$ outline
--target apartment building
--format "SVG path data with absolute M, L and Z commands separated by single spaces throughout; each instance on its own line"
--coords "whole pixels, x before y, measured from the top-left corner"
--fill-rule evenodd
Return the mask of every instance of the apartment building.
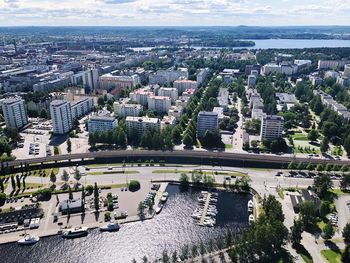
M 276 115 L 268 115 L 264 114 L 262 118 L 260 137 L 260 141 L 267 140 L 272 140 L 283 137 L 282 136 L 284 123 L 284 121 L 283 117 Z
M 160 121 L 158 118 L 142 117 L 137 117 L 130 116 L 126 117 L 126 124 L 127 132 L 129 136 L 134 134 L 135 131 L 139 138 L 141 138 L 144 133 L 149 130 L 154 129 L 159 130 L 160 128 Z
M 173 82 L 173 87 L 177 89 L 178 90 L 178 94 L 182 94 L 186 89 L 197 89 L 198 84 L 197 83 L 196 81 L 181 79 L 182 80 L 177 80 Z
M 55 100 L 50 103 L 50 112 L 52 121 L 53 131 L 54 134 L 65 134 L 69 132 L 72 128 L 73 127 L 72 122 L 72 118 L 71 107 L 70 102 L 69 102 L 65 100 Z
M 178 98 L 178 90 L 176 88 L 172 88 L 162 87 L 158 89 L 158 96 L 163 96 L 170 97 L 171 99 L 171 103 L 173 103 L 174 104 Z
M 8 98 L 3 100 L 2 103 L 2 108 L 5 121 L 6 125 L 6 127 L 11 128 L 15 128 L 19 129 L 26 125 L 28 123 L 28 119 L 27 114 L 25 108 L 25 104 L 23 99 L 19 97 L 15 97 L 13 98 Z
M 108 90 L 111 89 L 121 89 L 129 87 L 135 87 L 136 85 L 141 83 L 140 78 L 137 74 L 131 75 L 132 76 L 118 75 L 113 75 L 110 73 L 100 76 L 99 81 L 99 88 Z
M 202 139 L 207 131 L 214 133 L 218 128 L 218 114 L 215 112 L 210 112 L 202 111 L 198 113 L 197 124 L 197 137 Z
M 148 107 L 148 109 L 158 113 L 167 113 L 169 110 L 171 106 L 171 101 L 170 97 L 162 96 L 156 96 L 152 95 L 154 96 L 149 96 L 147 101 Z
M 120 102 L 114 102 L 113 106 L 114 108 L 114 113 L 119 117 L 123 118 L 128 116 L 132 116 L 136 117 L 139 116 L 143 109 L 142 105 L 138 104 L 132 104 Z
M 118 124 L 118 120 L 113 117 L 109 116 L 103 116 L 95 115 L 91 117 L 88 122 L 88 131 L 89 133 L 104 132 L 112 130 L 116 128 Z
M 92 110 L 94 106 L 94 102 L 92 97 L 88 97 L 75 102 L 71 103 L 71 109 L 72 119 L 78 119 L 87 114 Z
M 169 85 L 170 83 L 182 78 L 188 79 L 188 72 L 187 68 L 180 68 L 176 69 L 160 70 L 154 73 L 149 76 L 149 84 Z

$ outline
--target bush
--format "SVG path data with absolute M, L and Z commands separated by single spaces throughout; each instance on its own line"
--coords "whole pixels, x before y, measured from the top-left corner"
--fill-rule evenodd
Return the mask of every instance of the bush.
M 140 182 L 135 180 L 132 180 L 130 181 L 128 186 L 129 190 L 130 191 L 134 192 L 139 190 L 140 188 Z
M 6 194 L 4 193 L 0 193 L 0 205 L 2 205 L 6 200 Z
M 94 187 L 92 185 L 88 185 L 85 187 L 86 193 L 88 196 L 92 194 L 93 192 Z
M 45 188 L 41 189 L 35 192 L 34 195 L 37 196 L 38 200 L 40 199 L 41 200 L 46 200 L 51 198 L 52 190 L 49 188 Z

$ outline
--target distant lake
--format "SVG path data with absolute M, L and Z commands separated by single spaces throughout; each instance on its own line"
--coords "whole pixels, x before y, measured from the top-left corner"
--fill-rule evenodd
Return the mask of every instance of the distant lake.
M 258 40 L 250 39 L 255 42 L 255 46 L 251 47 L 235 47 L 232 49 L 238 49 L 242 48 L 251 49 L 268 49 L 272 48 L 279 49 L 295 49 L 310 48 L 327 47 L 331 48 L 338 47 L 350 47 L 350 40 L 344 40 L 332 39 L 328 40 L 306 39 L 270 39 Z M 135 51 L 149 51 L 156 47 L 135 47 L 137 48 L 130 48 Z M 205 47 L 193 46 L 194 49 L 211 48 L 219 49 L 222 47 Z

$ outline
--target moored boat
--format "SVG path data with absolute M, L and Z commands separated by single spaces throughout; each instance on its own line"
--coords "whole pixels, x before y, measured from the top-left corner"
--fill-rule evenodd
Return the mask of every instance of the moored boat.
M 19 243 L 17 244 L 24 245 L 33 245 L 37 243 L 40 239 L 39 237 L 30 235 L 26 235 L 25 237 L 17 241 Z
M 62 236 L 64 238 L 76 238 L 86 236 L 88 235 L 88 229 L 87 227 L 83 227 L 79 226 L 74 228 L 73 228 L 63 231 Z
M 109 224 L 108 222 L 108 224 L 101 227 L 100 226 L 100 231 L 110 232 L 117 231 L 120 229 L 120 225 L 117 223 L 110 222 Z

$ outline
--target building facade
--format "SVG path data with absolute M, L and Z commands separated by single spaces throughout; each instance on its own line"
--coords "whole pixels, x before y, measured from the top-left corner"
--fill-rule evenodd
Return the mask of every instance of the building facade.
M 70 102 L 69 102 L 65 100 L 55 100 L 51 102 L 50 107 L 50 112 L 52 121 L 53 133 L 56 134 L 64 134 L 69 133 L 73 126 L 72 123 L 72 118 L 71 107 Z
M 134 135 L 135 132 L 140 139 L 144 133 L 149 130 L 154 129 L 159 130 L 161 125 L 160 126 L 160 121 L 158 118 L 140 117 L 135 117 L 130 116 L 126 117 L 126 124 L 127 132 L 129 136 Z
M 25 108 L 24 100 L 21 98 L 9 98 L 2 101 L 2 108 L 6 125 L 6 127 L 11 128 L 15 128 L 19 129 L 26 125 L 28 123 L 28 119 L 27 114 Z
M 207 130 L 208 131 L 214 133 L 218 128 L 218 114 L 215 112 L 208 112 L 202 111 L 198 113 L 197 124 L 197 137 L 199 138 L 203 138 Z
M 272 140 L 277 139 L 282 137 L 284 122 L 284 121 L 283 117 L 276 115 L 268 115 L 264 114 L 262 118 L 260 137 L 260 141 L 267 140 Z

